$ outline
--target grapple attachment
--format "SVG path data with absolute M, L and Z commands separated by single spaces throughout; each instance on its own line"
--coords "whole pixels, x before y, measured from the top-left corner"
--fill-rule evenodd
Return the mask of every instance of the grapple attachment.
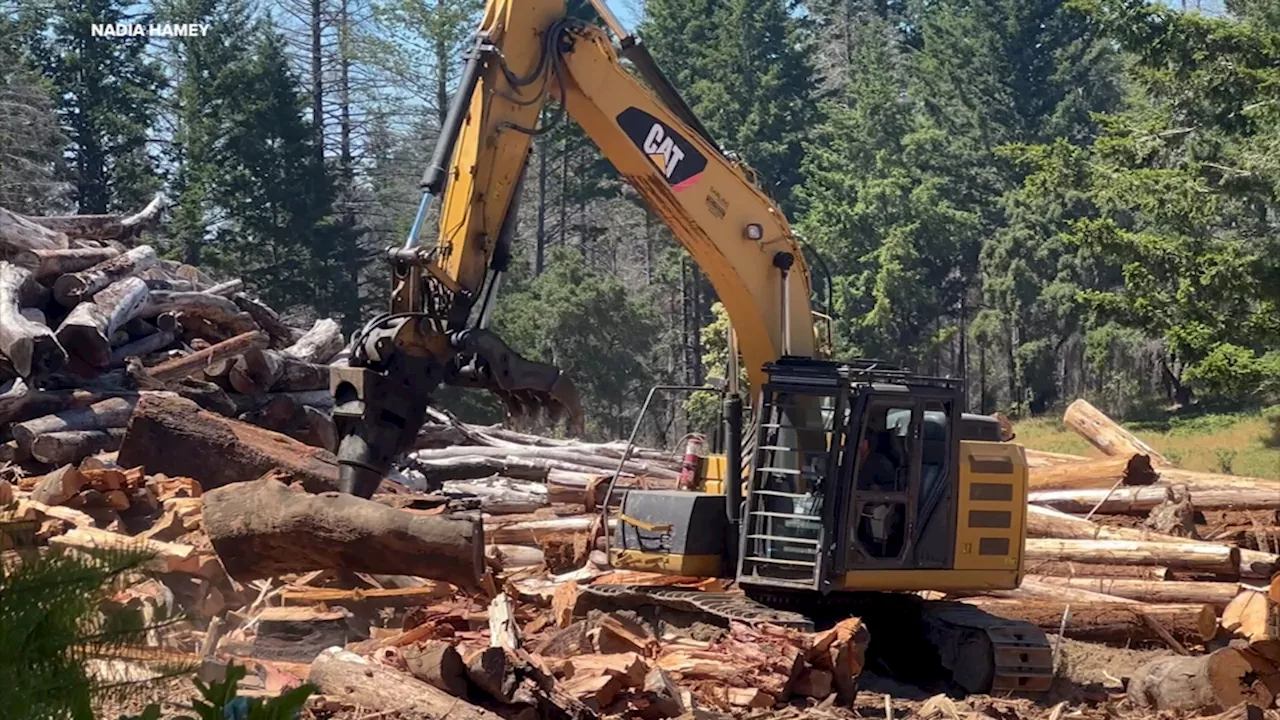
M 445 382 L 452 385 L 489 390 L 499 397 L 512 421 L 523 424 L 544 415 L 552 422 L 564 421 L 573 433 L 581 433 L 584 415 L 575 386 L 555 366 L 525 359 L 494 334 L 486 330 L 472 329 L 459 334 L 452 339 L 458 354 L 446 369 Z

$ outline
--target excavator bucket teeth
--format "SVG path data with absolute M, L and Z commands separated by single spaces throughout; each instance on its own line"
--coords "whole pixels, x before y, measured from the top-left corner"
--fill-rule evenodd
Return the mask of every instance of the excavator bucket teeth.
M 444 381 L 453 385 L 485 389 L 497 394 L 510 418 L 517 422 L 533 421 L 544 414 L 554 423 L 564 421 L 572 433 L 580 433 L 583 427 L 584 414 L 576 388 L 557 368 L 551 365 L 523 358 L 494 334 L 484 330 L 469 330 L 455 342 L 458 354 Z

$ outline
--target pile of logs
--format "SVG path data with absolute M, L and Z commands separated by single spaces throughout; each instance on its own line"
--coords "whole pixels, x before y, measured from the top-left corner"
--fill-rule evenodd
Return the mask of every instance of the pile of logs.
M 1091 458 L 1026 450 L 1030 468 L 1024 581 L 1020 589 L 962 599 L 995 614 L 1030 621 L 1051 634 L 1118 645 L 1139 644 L 1165 645 L 1177 654 L 1140 668 L 1129 682 L 1129 699 L 1139 708 L 1221 713 L 1242 702 L 1268 709 L 1280 694 L 1280 557 L 1274 538 L 1280 536 L 1280 485 L 1277 481 L 1183 470 L 1085 401 L 1077 400 L 1067 410 L 1063 422 L 1091 443 L 1103 457 Z
M 143 397 L 168 394 L 190 399 L 208 411 L 281 432 L 316 447 L 330 447 L 335 441 L 329 410 L 328 363 L 341 362 L 344 340 L 338 322 L 325 318 L 307 328 L 290 327 L 276 312 L 245 291 L 240 280 L 217 281 L 196 268 L 160 258 L 155 248 L 144 241 L 165 209 L 165 197 L 160 196 L 134 216 L 25 217 L 0 208 L 0 463 L 18 463 L 33 472 L 74 464 L 91 455 L 120 448 L 130 416 Z M 152 448 L 151 452 L 173 453 L 177 448 Z

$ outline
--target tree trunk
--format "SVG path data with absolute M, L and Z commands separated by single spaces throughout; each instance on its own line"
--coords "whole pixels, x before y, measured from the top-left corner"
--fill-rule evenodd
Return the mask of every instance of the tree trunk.
M 368 500 L 341 493 L 310 494 L 289 488 L 274 478 L 285 477 L 287 473 L 271 473 L 257 481 L 207 491 L 203 496 L 203 526 L 229 575 L 240 581 L 325 569 L 372 573 L 406 575 L 441 580 L 466 589 L 477 589 L 483 569 L 483 534 L 478 522 L 452 518 L 446 515 L 428 516 L 411 514 Z
M 1157 658 L 1138 668 L 1131 676 L 1127 696 L 1136 707 L 1145 709 L 1208 713 L 1221 712 L 1240 703 L 1246 703 L 1269 709 L 1275 699 L 1275 691 L 1267 686 L 1275 683 L 1276 671 L 1266 662 L 1246 651 L 1228 646 L 1203 656 Z
M 284 469 L 300 480 L 309 492 L 337 490 L 338 474 L 336 458 L 328 451 L 309 446 L 280 434 L 202 410 L 193 402 L 180 398 L 149 395 L 138 402 L 119 452 L 118 462 L 125 467 L 145 466 L 147 473 L 198 478 L 205 490 L 256 479 L 274 468 Z
M 398 713 L 431 720 L 503 720 L 499 715 L 470 704 L 465 701 L 402 672 L 373 663 L 356 654 L 330 647 L 311 663 L 307 681 L 313 684 L 325 695 L 375 713 Z
M 137 397 L 116 397 L 102 400 L 87 407 L 67 410 L 14 424 L 12 428 L 13 435 L 21 447 L 30 452 L 37 436 L 46 434 L 72 431 L 101 430 L 125 427 L 138 401 Z
M 133 276 L 155 265 L 158 259 L 155 250 L 150 246 L 144 245 L 138 247 L 79 272 L 62 275 L 54 282 L 53 293 L 56 301 L 67 308 L 87 301 L 108 286 L 124 278 Z
M 233 296 L 233 301 L 236 306 L 251 317 L 271 338 L 271 347 L 278 349 L 289 347 L 301 337 L 303 333 L 285 324 L 274 310 L 257 300 L 243 293 L 238 293 Z
M 343 349 L 345 342 L 341 332 L 341 326 L 335 321 L 327 317 L 318 321 L 290 347 L 286 348 L 283 352 L 299 360 L 310 363 L 323 364 L 327 363 Z
M 48 229 L 65 234 L 69 237 L 97 240 L 124 240 L 136 237 L 141 231 L 155 227 L 169 201 L 163 194 L 158 193 L 142 210 L 132 216 L 103 215 L 44 216 L 28 218 L 32 221 Z
M 99 248 L 78 248 L 50 250 L 46 249 L 32 249 L 15 254 L 12 261 L 16 264 L 30 270 L 37 280 L 44 281 L 69 273 L 75 273 L 116 257 L 121 253 L 114 247 L 103 247 Z
M 242 279 L 233 279 L 207 288 L 203 292 L 214 295 L 230 297 L 239 292 L 243 285 Z
M 257 324 L 249 314 L 241 311 L 233 301 L 223 297 L 206 293 L 158 291 L 152 294 L 151 302 L 140 315 L 149 319 L 170 312 L 180 315 L 185 323 L 187 318 L 196 318 L 208 321 L 228 337 L 258 329 Z
M 1097 507 L 1096 512 L 1107 514 L 1145 514 L 1166 500 L 1169 486 L 1158 485 L 1149 487 L 1119 488 L 1108 495 L 1109 491 L 1101 489 L 1030 491 L 1028 498 L 1029 503 L 1045 505 L 1065 512 L 1088 513 Z M 1280 494 L 1272 490 L 1258 490 L 1247 488 L 1233 489 L 1225 488 L 1204 488 L 1191 491 L 1191 502 L 1197 510 L 1228 509 L 1249 510 L 1280 509 Z
M 103 430 L 83 430 L 46 433 L 35 437 L 30 450 L 32 457 L 39 461 L 50 465 L 59 466 L 67 464 L 78 464 L 83 458 L 102 452 L 111 452 L 118 449 L 124 437 L 124 427 Z
M 456 697 L 466 697 L 467 690 L 466 677 L 466 669 L 456 648 L 447 641 L 433 640 L 421 645 L 410 645 L 402 651 L 408 670 L 414 677 Z
M 593 468 L 611 473 L 617 469 L 618 463 L 616 459 L 603 456 L 592 451 L 569 447 L 563 448 L 533 447 L 478 447 L 466 446 L 428 450 L 418 450 L 414 455 L 417 460 L 430 461 L 472 456 L 537 458 L 568 463 L 575 465 L 572 469 Z M 623 466 L 624 472 L 672 481 L 678 479 L 678 471 L 652 462 L 643 462 L 632 459 Z
M 68 245 L 68 237 L 64 234 L 44 227 L 24 217 L 0 207 L 0 249 L 7 254 L 28 250 L 53 250 L 66 249 Z
M 1108 578 L 1122 578 L 1134 580 L 1144 580 L 1161 581 L 1171 579 L 1172 573 L 1168 568 L 1157 566 L 1133 566 L 1047 561 L 1033 561 L 1027 560 L 1025 570 L 1030 575 L 1037 575 L 1059 577 Z
M 267 334 L 257 331 L 250 331 L 193 353 L 158 364 L 146 370 L 146 374 L 152 379 L 161 383 L 167 383 L 191 376 L 201 371 L 210 364 L 225 359 L 234 357 L 266 345 L 268 341 Z
M 1029 537 L 1087 539 L 1108 539 L 1147 542 L 1169 542 L 1194 543 L 1198 541 L 1178 537 L 1163 535 L 1144 529 L 1113 527 L 1103 526 L 1075 516 L 1047 508 L 1029 505 L 1027 516 L 1027 531 Z M 1270 577 L 1273 570 L 1280 569 L 1280 556 L 1251 550 L 1239 550 L 1241 560 L 1239 570 L 1241 577 Z
M 144 357 L 160 351 L 172 345 L 176 339 L 175 335 L 168 331 L 158 331 L 112 349 L 110 357 L 110 367 L 122 366 L 129 357 Z
M 94 294 L 92 302 L 82 302 L 72 309 L 57 331 L 57 338 L 68 354 L 98 372 L 109 368 L 111 360 L 111 349 L 110 338 L 112 333 L 141 312 L 147 304 L 149 294 L 145 281 L 136 277 L 126 277 Z
M 1243 590 L 1227 604 L 1222 613 L 1220 625 L 1226 631 L 1243 638 L 1252 644 L 1263 642 L 1280 640 L 1280 606 L 1270 600 L 1266 593 L 1253 590 Z
M 1042 451 L 1026 448 L 1025 453 L 1029 468 L 1036 469 L 1071 463 L 1089 462 L 1098 459 L 1084 456 Z
M 269 392 L 296 392 L 327 389 L 329 385 L 329 368 L 325 365 L 314 364 L 297 358 L 285 352 L 256 349 L 247 352 L 235 361 L 228 376 L 232 386 L 236 391 L 246 395 L 260 395 Z
M 1108 489 L 1118 483 L 1128 486 L 1152 485 L 1160 476 L 1152 469 L 1150 459 L 1145 455 L 1129 456 L 1053 465 L 1047 467 L 1031 468 L 1029 475 L 1029 488 L 1038 490 L 1095 488 Z
M 0 384 L 0 425 L 20 422 L 45 415 L 76 408 L 82 408 L 110 397 L 136 397 L 136 392 L 123 390 L 111 391 L 63 390 L 53 391 L 32 389 L 21 379 L 14 379 Z
M 1207 604 L 1219 608 L 1225 607 L 1239 594 L 1240 587 L 1239 583 L 1217 582 L 1195 582 L 1153 581 L 1121 578 L 1055 577 L 1040 575 L 1026 575 L 1026 579 L 1048 585 L 1059 585 L 1152 603 L 1182 603 Z
M 1146 443 L 1127 431 L 1085 400 L 1079 398 L 1069 406 L 1064 415 L 1064 423 L 1087 440 L 1106 455 L 1116 457 L 1145 454 L 1149 456 L 1153 463 L 1164 465 L 1170 464 L 1167 459 Z
M 23 315 L 22 298 L 24 286 L 34 283 L 29 272 L 10 263 L 0 262 L 0 353 L 6 357 L 18 375 L 25 378 L 46 376 L 59 370 L 67 360 L 67 355 L 52 331 L 45 325 L 27 318 Z
M 1025 557 L 1031 561 L 1044 559 L 1048 560 L 1082 562 L 1117 565 L 1152 565 L 1210 573 L 1231 574 L 1237 572 L 1240 564 L 1239 551 L 1235 548 L 1209 543 L 1171 543 L 1130 541 L 1126 540 L 1028 539 L 1025 545 Z
M 1085 641 L 1126 645 L 1136 642 L 1159 643 L 1163 641 L 1142 616 L 1149 617 L 1180 642 L 1200 644 L 1213 638 L 1217 629 L 1216 614 L 1211 606 L 1198 604 L 1163 605 L 1071 602 L 1047 599 L 1005 599 L 971 598 L 962 600 L 998 617 L 1027 622 L 1049 633 L 1057 633 L 1068 605 L 1070 613 L 1065 630 L 1066 637 Z

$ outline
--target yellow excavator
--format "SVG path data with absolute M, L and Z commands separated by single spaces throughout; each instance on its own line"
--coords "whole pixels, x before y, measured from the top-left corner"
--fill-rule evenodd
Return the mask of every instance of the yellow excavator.
M 523 358 L 487 329 L 510 253 L 521 181 L 544 106 L 551 99 L 579 125 L 704 271 L 732 322 L 731 365 L 741 356 L 747 387 L 739 388 L 737 367 L 730 369 L 724 396 L 723 455 L 705 463 L 698 490 L 625 490 L 610 520 L 609 558 L 619 568 L 734 579 L 743 592 L 719 593 L 618 587 L 592 590 L 604 600 L 702 610 L 725 618 L 809 627 L 825 618 L 861 615 L 871 630 L 870 654 L 903 675 L 926 672 L 964 692 L 1045 691 L 1052 677 L 1047 639 L 1036 627 L 991 616 L 963 603 L 924 600 L 916 591 L 975 592 L 1018 587 L 1022 573 L 1027 468 L 1022 447 L 1002 441 L 994 419 L 964 413 L 963 387 L 956 379 L 927 377 L 871 360 L 836 362 L 819 358 L 821 316 L 812 311 L 810 277 L 801 247 L 779 207 L 757 185 L 749 168 L 723 154 L 635 36 L 626 31 L 601 0 L 591 1 L 604 27 L 568 17 L 563 0 L 489 0 L 423 181 L 423 199 L 405 246 L 388 251 L 392 270 L 391 305 L 354 336 L 349 367 L 334 368 L 332 377 L 342 490 L 368 498 L 420 428 L 429 399 L 440 383 L 488 389 L 498 394 L 513 417 L 546 410 L 580 427 L 582 411 L 574 386 L 556 368 Z M 439 214 L 436 242 L 423 243 L 425 218 L 438 200 Z

